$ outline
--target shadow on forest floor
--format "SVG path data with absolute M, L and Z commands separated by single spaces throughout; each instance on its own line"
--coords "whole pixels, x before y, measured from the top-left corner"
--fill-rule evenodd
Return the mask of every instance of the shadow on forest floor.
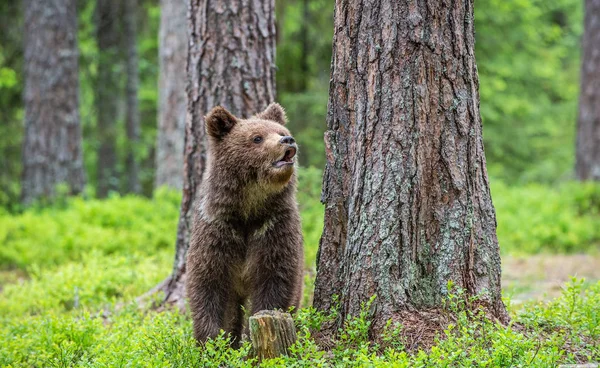
M 530 301 L 539 301 L 548 300 L 559 296 L 565 283 L 573 276 L 579 278 L 585 278 L 587 283 L 594 283 L 600 279 L 600 255 L 576 254 L 572 255 L 535 255 L 523 257 L 508 256 L 502 257 L 502 275 L 503 295 L 510 297 L 512 304 L 518 305 Z

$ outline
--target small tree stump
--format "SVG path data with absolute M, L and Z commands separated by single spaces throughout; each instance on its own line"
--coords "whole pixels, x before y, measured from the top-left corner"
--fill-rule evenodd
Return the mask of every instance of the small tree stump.
M 261 360 L 277 357 L 281 355 L 287 355 L 288 348 L 296 341 L 296 332 L 293 320 L 290 314 L 272 310 L 263 310 L 258 312 L 249 318 L 249 324 L 250 336 L 254 352 L 260 362 Z

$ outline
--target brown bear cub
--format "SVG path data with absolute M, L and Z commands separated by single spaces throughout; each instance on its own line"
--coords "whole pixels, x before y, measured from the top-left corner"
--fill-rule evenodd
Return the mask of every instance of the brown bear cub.
M 266 309 L 281 309 L 286 311 L 291 307 L 298 307 L 302 293 L 303 275 L 303 243 L 300 219 L 295 196 L 296 188 L 295 158 L 298 145 L 285 127 L 286 117 L 281 105 L 271 104 L 266 110 L 248 119 L 238 119 L 222 107 L 216 107 L 205 117 L 206 129 L 209 140 L 207 167 L 200 189 L 187 260 L 187 292 L 193 321 L 195 338 L 200 342 L 218 335 L 221 329 L 229 333 L 235 346 L 239 344 L 244 322 L 244 310 L 249 300 L 251 313 Z

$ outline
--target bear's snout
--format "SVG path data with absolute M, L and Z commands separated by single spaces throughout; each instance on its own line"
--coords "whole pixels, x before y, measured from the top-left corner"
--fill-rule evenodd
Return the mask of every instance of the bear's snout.
M 291 136 L 283 136 L 280 140 L 279 142 L 283 144 L 291 144 L 295 143 L 295 139 Z
M 297 151 L 297 146 L 293 137 L 289 136 L 285 136 L 280 139 L 280 144 L 285 145 L 285 151 L 279 159 L 273 163 L 273 166 L 280 168 L 286 166 L 293 166 L 294 162 L 294 157 Z

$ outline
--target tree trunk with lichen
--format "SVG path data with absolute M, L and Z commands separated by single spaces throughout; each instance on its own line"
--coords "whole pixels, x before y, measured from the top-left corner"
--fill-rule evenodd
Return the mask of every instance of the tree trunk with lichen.
M 482 299 L 491 314 L 505 322 L 508 317 L 501 298 L 499 249 L 496 234 L 496 220 L 491 198 L 485 160 L 479 107 L 478 78 L 474 52 L 473 0 L 440 2 L 376 0 L 337 0 L 335 11 L 335 27 L 328 113 L 325 137 L 327 158 L 322 199 L 326 206 L 324 230 L 318 255 L 314 305 L 319 310 L 338 309 L 338 319 L 325 333 L 335 333 L 348 315 L 358 316 L 362 304 L 377 295 L 370 308 L 371 334 L 373 340 L 389 319 L 403 322 L 411 311 L 431 311 L 441 307 L 449 279 L 472 295 L 483 293 Z
M 238 117 L 248 117 L 263 110 L 275 98 L 275 66 L 274 62 L 275 48 L 274 0 L 246 0 L 226 1 L 190 0 L 188 16 L 188 35 L 189 41 L 187 65 L 187 112 L 184 154 L 183 193 L 176 242 L 176 253 L 172 274 L 152 292 L 159 290 L 165 293 L 165 302 L 183 308 L 185 293 L 185 261 L 189 243 L 198 186 L 202 180 L 206 162 L 206 143 L 204 121 L 204 116 L 213 106 L 222 105 Z
M 576 163 L 575 170 L 578 180 L 591 180 L 600 181 L 600 0 L 585 0 L 585 27 L 582 44 L 583 52 L 581 71 L 581 87 L 579 105 L 578 130 L 576 152 Z

